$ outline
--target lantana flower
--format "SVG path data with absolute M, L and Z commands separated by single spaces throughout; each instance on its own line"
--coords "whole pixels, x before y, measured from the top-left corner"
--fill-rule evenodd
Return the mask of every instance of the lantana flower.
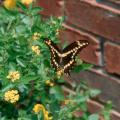
M 32 40 L 38 40 L 40 36 L 40 33 L 35 32 L 32 37 Z
M 57 71 L 57 74 L 58 78 L 62 76 L 64 72 L 61 68 L 60 70 Z
M 5 0 L 3 3 L 3 4 L 7 9 L 11 9 L 15 8 L 16 4 L 16 0 Z
M 28 5 L 32 3 L 34 1 L 32 0 L 21 0 L 22 3 L 26 5 Z
M 32 51 L 38 55 L 40 55 L 40 53 L 39 46 L 32 46 L 31 49 L 32 47 Z
M 54 85 L 54 83 L 49 80 L 47 80 L 46 83 L 48 86 L 53 87 Z
M 4 100 L 11 103 L 14 103 L 18 101 L 20 96 L 19 97 L 18 90 L 10 90 L 6 92 L 5 92 L 4 96 Z
M 49 117 L 49 113 L 42 104 L 38 104 L 34 105 L 33 111 L 35 111 L 33 112 L 37 114 L 42 111 L 44 116 L 44 120 L 52 120 L 52 117 Z
M 9 79 L 13 82 L 20 79 L 20 75 L 19 71 L 10 71 L 7 77 Z

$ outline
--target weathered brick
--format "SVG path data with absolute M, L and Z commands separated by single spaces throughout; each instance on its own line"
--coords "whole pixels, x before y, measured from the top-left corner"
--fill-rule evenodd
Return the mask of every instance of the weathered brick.
M 120 120 L 120 113 L 115 111 L 112 111 L 111 116 L 111 120 Z
M 66 29 L 65 30 L 64 32 L 60 33 L 60 39 L 63 41 L 67 40 L 68 42 L 72 42 L 81 39 L 86 39 L 90 41 L 90 45 L 83 50 L 80 54 L 81 59 L 85 61 L 96 65 L 99 66 L 101 65 L 101 56 L 99 43 L 98 39 L 101 37 L 109 38 L 109 42 L 111 39 L 113 42 L 120 43 L 120 9 L 119 11 L 118 7 L 120 4 L 120 0 L 102 0 L 105 2 L 96 2 L 96 0 L 45 0 L 40 0 L 38 4 L 44 8 L 43 15 L 48 16 L 60 16 L 65 14 L 67 23 L 72 26 L 76 27 L 77 29 L 67 26 L 69 25 L 64 25 Z M 111 75 L 111 76 L 104 74 L 101 72 L 95 71 L 95 69 L 92 69 L 94 70 L 81 72 L 79 75 L 74 74 L 73 73 L 72 78 L 74 81 L 79 83 L 79 81 L 84 79 L 88 84 L 92 87 L 98 88 L 102 90 L 102 94 L 99 97 L 99 101 L 104 102 L 110 99 L 113 103 L 114 108 L 120 112 L 120 80 L 116 79 Z M 104 46 L 104 56 L 105 66 L 106 70 L 110 73 L 120 74 L 120 46 L 115 44 L 106 42 Z M 119 120 L 120 118 L 119 114 L 116 114 L 116 112 L 112 112 L 111 116 L 112 120 Z M 99 106 L 98 108 L 96 103 L 95 105 L 90 108 L 93 112 L 99 111 Z M 95 36 L 92 35 L 96 33 L 99 38 Z M 90 32 L 89 33 L 89 34 L 85 32 L 86 31 Z M 70 80 L 69 83 L 71 83 L 72 84 Z
M 87 102 L 88 111 L 91 113 L 98 113 L 103 110 L 101 109 L 104 109 L 104 106 L 96 101 L 94 100 L 89 99 Z M 112 110 L 111 113 L 111 120 L 120 120 L 120 113 L 114 110 Z M 64 89 L 65 93 L 68 93 L 75 94 L 75 92 L 71 90 L 66 87 L 63 87 L 63 91 Z M 79 111 L 75 112 L 75 115 L 78 116 L 82 116 L 83 114 L 83 112 L 82 111 Z M 101 119 L 99 120 L 104 120 L 102 116 L 100 117 Z
M 63 15 L 63 11 L 64 1 L 62 0 L 41 0 L 39 1 L 38 2 L 39 6 L 43 7 L 44 8 L 43 12 L 40 12 L 44 15 L 51 16 L 58 16 L 56 17 L 61 16 Z
M 101 110 L 102 108 L 103 110 L 103 106 L 99 103 L 95 101 L 91 100 L 89 100 L 88 103 L 88 108 L 90 113 L 100 112 Z
M 120 112 L 120 106 L 119 108 L 120 104 L 120 79 L 117 79 L 110 76 L 102 73 L 102 72 L 98 70 L 98 71 L 94 69 L 93 69 L 89 71 L 83 71 L 78 74 L 74 74 L 70 75 L 73 76 L 69 79 L 72 79 L 71 83 L 72 85 L 72 82 L 76 82 L 78 83 L 83 80 L 86 82 L 87 82 L 88 85 L 93 88 L 97 88 L 101 90 L 102 93 L 100 94 L 99 99 L 102 103 L 103 102 L 110 100 L 114 103 L 113 104 L 114 108 Z M 70 84 L 70 81 L 69 82 Z
M 67 16 L 67 20 L 66 21 L 77 26 L 87 30 L 95 33 L 96 34 L 103 36 L 110 39 L 111 40 L 115 41 L 120 42 L 120 11 L 109 7 L 108 6 L 100 5 L 100 4 L 95 2 L 95 0 L 88 1 L 88 0 L 72 0 L 67 0 L 65 3 L 65 12 Z
M 91 113 L 95 113 L 101 111 L 99 110 L 103 109 L 103 105 L 102 105 L 95 101 L 91 100 L 89 100 L 88 103 L 88 108 Z M 120 113 L 113 110 L 112 112 L 111 110 L 111 120 L 120 120 Z
M 104 56 L 106 68 L 109 73 L 115 73 L 120 75 L 120 45 L 116 45 L 112 43 L 106 42 L 104 48 Z
M 97 65 L 101 65 L 99 59 L 100 61 L 100 51 L 98 51 L 99 47 L 99 42 L 96 37 L 95 37 L 91 35 L 86 33 L 74 28 L 70 27 L 66 25 L 64 25 L 65 29 L 65 30 L 60 33 L 60 40 L 66 42 L 64 41 L 68 41 L 70 43 L 74 41 L 80 40 L 84 40 L 84 39 L 89 41 L 91 43 L 87 46 L 89 47 L 87 47 L 80 52 L 80 55 L 81 59 L 87 62 Z

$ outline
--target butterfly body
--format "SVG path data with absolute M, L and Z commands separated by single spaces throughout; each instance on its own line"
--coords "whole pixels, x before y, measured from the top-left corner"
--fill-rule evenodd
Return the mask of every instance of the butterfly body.
M 57 73 L 61 74 L 64 73 L 69 74 L 70 71 L 75 64 L 76 63 L 75 58 L 78 53 L 85 47 L 88 45 L 88 41 L 86 40 L 82 40 L 76 41 L 67 46 L 65 49 L 61 50 L 59 49 L 57 45 L 50 40 L 48 39 L 46 39 L 45 42 L 48 47 L 49 47 L 51 54 L 51 62 Z

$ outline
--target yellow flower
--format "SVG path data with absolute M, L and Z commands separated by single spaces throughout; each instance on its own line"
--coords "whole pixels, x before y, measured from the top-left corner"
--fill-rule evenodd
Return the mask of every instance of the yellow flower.
M 18 101 L 20 96 L 19 95 L 17 90 L 12 90 L 5 92 L 4 97 L 5 101 L 12 103 L 14 103 Z
M 65 70 L 61 69 L 57 71 L 57 74 L 58 78 L 62 76 L 64 72 L 64 71 Z
M 54 83 L 49 80 L 48 81 L 47 79 L 46 84 L 52 87 L 53 85 L 54 87 Z
M 20 74 L 19 71 L 13 71 L 15 72 L 11 71 L 10 71 L 7 77 L 9 79 L 13 82 L 19 79 L 20 78 Z
M 49 112 L 47 111 L 45 111 L 44 116 L 44 120 L 52 120 L 52 117 L 49 117 Z
M 22 3 L 26 5 L 28 5 L 32 3 L 34 1 L 32 0 L 21 0 Z
M 60 20 L 64 17 L 61 16 L 59 16 L 58 19 Z
M 59 35 L 60 31 L 58 28 L 56 31 L 56 35 Z
M 56 24 L 58 23 L 54 20 L 50 22 L 55 25 Z
M 65 100 L 64 101 L 65 106 L 66 105 L 72 103 L 72 100 L 68 99 L 67 99 Z
M 33 109 L 33 111 L 37 114 L 41 111 L 42 111 L 44 116 L 44 120 L 51 120 L 52 118 L 53 117 L 49 117 L 49 113 L 46 109 L 45 111 L 45 107 L 41 104 L 36 104 Z
M 9 9 L 15 8 L 16 4 L 16 0 L 5 0 L 3 3 L 6 8 Z
M 38 55 L 40 54 L 39 46 L 32 46 L 32 51 Z
M 36 114 L 40 112 L 41 111 L 43 111 L 44 114 L 45 110 L 45 109 L 43 105 L 41 104 L 36 104 L 33 109 L 33 110 Z
M 38 40 L 40 36 L 39 32 L 38 34 L 36 31 L 32 37 L 32 40 Z

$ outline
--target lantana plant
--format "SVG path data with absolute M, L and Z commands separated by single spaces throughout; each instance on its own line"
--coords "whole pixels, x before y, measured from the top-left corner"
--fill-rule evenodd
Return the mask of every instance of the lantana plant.
M 88 87 L 82 83 L 78 86 L 74 86 L 74 92 L 69 92 L 69 90 L 65 91 L 65 85 L 69 86 L 67 82 L 65 81 L 63 76 L 56 73 L 54 69 L 50 63 L 50 52 L 48 48 L 44 42 L 44 38 L 48 38 L 57 44 L 60 43 L 59 39 L 59 31 L 64 30 L 62 26 L 63 20 L 64 22 L 64 17 L 57 17 L 59 18 L 51 17 L 48 19 L 42 18 L 40 12 L 42 9 L 41 7 L 37 7 L 32 0 L 5 0 L 1 2 L 0 11 L 0 120 L 99 120 L 99 114 L 101 113 L 96 113 L 92 114 L 88 112 L 87 102 L 90 98 L 96 96 L 101 92 L 98 90 L 92 89 Z M 86 70 L 88 68 L 92 65 L 82 63 L 78 60 L 77 60 L 80 64 L 73 70 L 78 72 L 82 70 Z M 106 114 L 102 114 L 109 120 L 109 114 L 108 110 L 103 112 Z M 80 114 L 76 116 L 76 110 Z

